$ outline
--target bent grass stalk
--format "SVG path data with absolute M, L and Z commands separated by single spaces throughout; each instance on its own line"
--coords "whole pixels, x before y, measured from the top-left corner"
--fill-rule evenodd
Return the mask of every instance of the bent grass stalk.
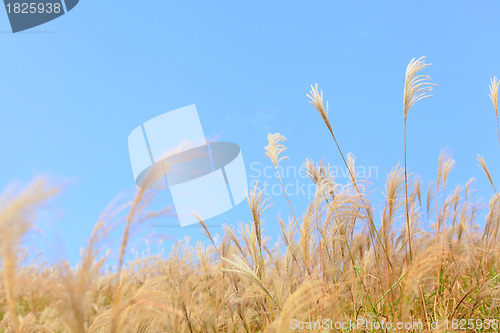
M 387 261 L 395 278 L 398 279 L 398 278 L 388 254 L 387 250 L 381 239 L 373 220 L 370 210 L 363 197 L 355 180 L 354 174 L 349 166 L 339 145 L 336 138 L 331 126 L 329 119 L 328 108 L 328 100 L 325 109 L 323 102 L 323 92 L 318 92 L 318 86 L 316 83 L 315 87 L 311 86 L 310 94 L 305 95 L 311 99 L 310 103 L 314 106 L 319 113 L 328 128 L 333 139 L 350 176 L 352 182 L 362 202 L 367 214 L 370 224 L 371 231 L 375 233 L 377 240 L 381 246 L 384 252 Z
M 477 154 L 477 159 L 479 163 L 479 165 L 485 174 L 489 182 L 492 187 L 496 197 L 496 202 L 500 202 L 500 198 L 493 181 L 491 175 L 491 174 L 487 166 L 483 156 Z M 492 239 L 496 239 L 497 235 L 498 228 L 495 228 L 495 232 Z M 487 241 L 486 247 L 489 251 L 489 238 L 488 236 Z

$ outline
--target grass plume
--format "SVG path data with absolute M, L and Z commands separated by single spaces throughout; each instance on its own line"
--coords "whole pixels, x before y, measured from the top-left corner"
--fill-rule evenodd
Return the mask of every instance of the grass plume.
M 497 128 L 497 132 L 499 140 L 499 145 L 500 143 L 500 129 L 498 113 L 498 104 L 497 106 L 498 98 L 498 91 L 500 83 L 498 79 L 494 76 L 491 80 L 490 78 L 489 92 L 488 96 L 489 96 L 493 104 L 495 112 Z

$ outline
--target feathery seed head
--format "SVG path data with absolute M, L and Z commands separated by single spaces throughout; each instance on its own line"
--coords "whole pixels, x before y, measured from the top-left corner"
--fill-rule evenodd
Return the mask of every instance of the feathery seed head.
M 265 155 L 271 160 L 275 167 L 277 167 L 280 161 L 284 159 L 289 159 L 285 156 L 279 157 L 282 152 L 286 151 L 286 147 L 279 143 L 287 139 L 279 133 L 275 133 L 273 134 L 269 133 L 268 138 L 269 144 L 265 148 L 266 152 Z
M 272 205 L 268 203 L 269 198 L 262 198 L 264 190 L 258 190 L 258 186 L 257 182 L 252 190 L 251 188 L 247 195 L 247 199 L 252 215 L 254 226 L 257 234 L 257 238 L 260 246 L 262 244 L 261 223 L 261 216 L 264 211 Z
M 307 158 L 305 162 L 303 162 L 303 167 L 305 170 L 305 172 L 317 186 L 321 179 L 326 177 L 330 175 L 330 168 L 329 164 L 326 171 L 325 167 L 323 162 L 321 162 L 317 165 L 315 165 L 313 161 L 311 159 Z
M 438 187 L 442 186 L 444 190 L 446 190 L 447 182 L 448 177 L 451 171 L 454 167 L 455 166 L 455 162 L 452 157 L 452 153 L 451 152 L 447 150 L 443 150 L 440 154 L 438 164 L 438 168 L 437 187 Z
M 317 109 L 328 128 L 331 130 L 331 127 L 328 115 L 328 100 L 326 103 L 326 109 L 323 102 L 323 92 L 318 90 L 318 84 L 316 83 L 314 87 L 311 84 L 311 91 L 305 95 L 311 99 L 310 104 L 311 104 Z
M 484 159 L 484 157 L 479 154 L 477 154 L 477 159 L 479 163 L 479 165 L 487 177 L 490 183 L 493 185 L 493 183 L 491 175 Z
M 497 119 L 498 119 L 497 99 L 498 95 L 499 84 L 500 84 L 499 80 L 494 76 L 493 79 L 490 79 L 490 84 L 489 88 L 490 92 L 488 95 L 492 101 Z
M 404 94 L 404 111 L 405 123 L 407 118 L 409 111 L 414 104 L 418 101 L 424 98 L 431 97 L 428 93 L 432 91 L 432 86 L 437 86 L 436 84 L 430 83 L 430 77 L 426 75 L 416 75 L 419 71 L 432 64 L 425 64 L 425 57 L 422 57 L 418 59 L 413 58 L 408 65 L 406 71 Z

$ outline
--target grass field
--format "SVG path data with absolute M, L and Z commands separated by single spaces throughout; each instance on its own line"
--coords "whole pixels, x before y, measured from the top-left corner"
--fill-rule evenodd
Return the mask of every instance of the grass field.
M 282 212 L 288 219 L 276 218 L 275 223 L 281 226 L 281 240 L 271 245 L 262 234 L 261 215 L 270 202 L 256 186 L 247 195 L 253 221 L 237 226 L 225 226 L 222 238 L 215 240 L 204 222 L 200 221 L 208 242 L 191 247 L 184 242 L 177 244 L 168 256 L 152 255 L 130 262 L 124 260 L 133 227 L 163 212 L 148 212 L 152 194 L 141 188 L 126 205 L 111 204 L 96 224 L 76 268 L 64 262 L 53 265 L 34 263 L 20 265 L 26 254 L 23 242 L 25 234 L 34 227 L 37 209 L 60 191 L 48 179 L 38 178 L 22 190 L 7 189 L 0 198 L 0 227 L 3 235 L 0 250 L 2 266 L 0 300 L 1 332 L 288 332 L 294 329 L 316 332 L 324 331 L 359 332 L 394 331 L 403 332 L 432 331 L 498 332 L 500 316 L 500 248 L 499 244 L 500 204 L 494 181 L 499 175 L 490 173 L 484 159 L 478 155 L 478 163 L 492 187 L 485 223 L 478 220 L 480 205 L 471 198 L 472 182 L 451 189 L 446 181 L 455 164 L 451 155 L 443 153 L 438 162 L 437 178 L 424 189 L 416 175 L 407 174 L 405 167 L 395 166 L 386 179 L 384 206 L 377 210 L 360 189 L 362 180 L 355 179 L 355 159 L 339 148 L 329 116 L 328 106 L 317 86 L 313 86 L 307 97 L 323 120 L 332 137 L 331 145 L 338 149 L 340 162 L 350 171 L 350 186 L 339 193 L 330 174 L 330 166 L 307 160 L 304 165 L 318 190 L 305 212 L 294 211 L 291 204 L 288 212 Z M 406 143 L 406 123 L 413 104 L 429 96 L 433 86 L 428 76 L 418 74 L 428 66 L 421 57 L 407 66 L 402 115 Z M 126 213 L 124 230 L 117 270 L 105 270 L 106 250 L 99 246 L 113 228 L 112 217 Z M 266 155 L 277 170 L 280 163 L 286 163 L 284 137 L 277 133 L 269 135 Z M 492 79 L 490 95 L 497 116 L 498 80 Z

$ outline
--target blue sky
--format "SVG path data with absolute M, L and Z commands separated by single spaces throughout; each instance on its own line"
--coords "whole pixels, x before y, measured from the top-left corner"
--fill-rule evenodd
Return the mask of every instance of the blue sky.
M 358 166 L 377 166 L 379 174 L 374 183 L 374 198 L 380 201 L 386 175 L 403 157 L 403 87 L 406 64 L 414 57 L 426 56 L 434 65 L 425 70 L 438 85 L 432 98 L 419 102 L 408 117 L 408 164 L 410 171 L 421 175 L 424 184 L 435 178 L 439 153 L 445 146 L 453 151 L 457 164 L 450 177 L 450 187 L 465 183 L 473 175 L 483 200 L 493 193 L 477 164 L 475 154 L 483 154 L 495 179 L 500 183 L 500 155 L 493 108 L 487 95 L 490 76 L 500 75 L 499 5 L 496 1 L 468 2 L 446 1 L 394 1 L 383 4 L 371 1 L 305 1 L 131 2 L 82 1 L 74 10 L 56 20 L 22 33 L 12 35 L 5 11 L 0 12 L 0 28 L 2 76 L 0 83 L 2 97 L 0 142 L 1 158 L 0 188 L 14 181 L 25 183 L 38 174 L 52 175 L 69 184 L 61 195 L 50 205 L 58 212 L 42 226 L 47 233 L 40 241 L 49 260 L 66 257 L 74 264 L 100 212 L 121 192 L 133 188 L 134 183 L 128 155 L 127 138 L 130 132 L 141 123 L 167 111 L 195 103 L 206 135 L 241 145 L 250 181 L 253 173 L 250 164 L 270 165 L 263 154 L 268 132 L 279 132 L 287 137 L 288 165 L 299 166 L 307 157 L 340 165 L 341 161 L 327 130 L 305 96 L 311 84 L 318 83 L 330 103 L 331 122 L 343 151 L 356 154 Z M 289 214 L 283 196 L 273 198 L 274 207 L 265 214 L 265 233 L 277 239 L 277 213 Z M 209 221 L 211 225 L 237 224 L 250 218 L 248 207 L 244 204 Z M 174 240 L 189 236 L 203 240 L 197 228 L 156 228 L 155 232 Z M 303 210 L 308 200 L 300 195 L 291 197 L 296 212 Z M 176 225 L 171 218 L 165 224 Z

